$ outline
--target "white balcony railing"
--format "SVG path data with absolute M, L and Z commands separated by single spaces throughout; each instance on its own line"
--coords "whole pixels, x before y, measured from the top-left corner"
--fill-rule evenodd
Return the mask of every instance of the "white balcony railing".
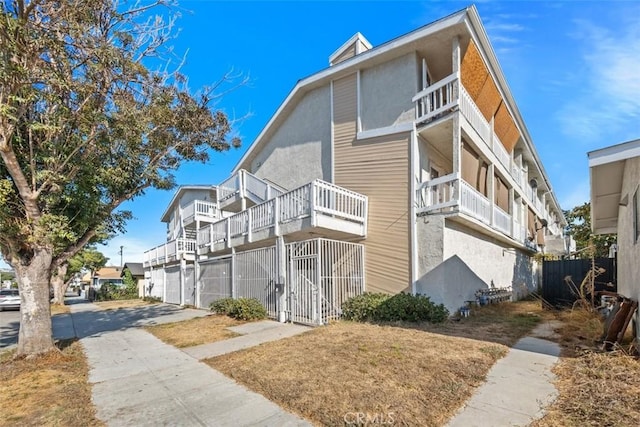
M 196 240 L 181 238 L 169 241 L 150 250 L 145 252 L 143 256 L 144 267 L 162 264 L 178 260 L 184 255 L 189 254 L 195 254 L 196 246 Z
M 511 227 L 512 217 L 506 212 L 498 206 L 494 204 L 493 211 L 493 223 L 496 229 L 500 230 L 500 231 L 509 236 L 513 235 L 511 234 Z
M 478 134 L 484 143 L 494 154 L 498 162 L 504 166 L 506 170 L 520 186 L 525 187 L 521 169 L 516 170 L 512 166 L 511 156 L 498 137 L 492 130 L 491 126 L 455 74 L 452 74 L 426 88 L 413 97 L 416 107 L 416 122 L 427 122 L 452 109 L 458 107 L 464 117 Z
M 219 210 L 217 204 L 214 202 L 205 201 L 201 200 L 194 200 L 182 209 L 182 217 L 187 221 L 188 221 L 197 217 L 211 220 L 219 218 Z
M 360 225 L 364 231 L 366 225 L 367 207 L 367 197 L 362 195 L 320 180 L 316 180 L 310 183 L 279 195 L 278 196 L 202 228 L 198 230 L 197 243 L 200 248 L 222 242 L 231 245 L 231 239 L 247 235 L 251 241 L 253 234 L 271 228 L 278 234 L 279 226 L 295 220 L 311 217 L 313 227 L 317 216 L 323 216 Z
M 492 137 L 493 145 L 493 151 L 496 156 L 501 164 L 511 173 L 511 159 L 509 154 L 504 146 L 496 134 L 492 133 L 493 139 Z
M 490 202 L 490 200 L 462 179 L 459 174 L 451 174 L 421 183 L 418 187 L 416 197 L 418 213 L 449 212 L 455 212 L 456 209 L 474 218 L 519 242 L 524 243 L 526 236 L 524 227 L 513 219 L 512 215 Z
M 464 212 L 487 224 L 490 224 L 491 218 L 490 201 L 483 195 L 470 185 L 463 180 L 460 180 L 460 209 Z

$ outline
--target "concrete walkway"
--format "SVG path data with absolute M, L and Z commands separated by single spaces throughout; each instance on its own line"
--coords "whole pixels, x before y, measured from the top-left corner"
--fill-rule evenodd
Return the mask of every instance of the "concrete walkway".
M 557 392 L 553 383 L 555 375 L 550 371 L 558 360 L 560 345 L 539 337 L 551 337 L 555 325 L 551 322 L 545 322 L 534 329 L 530 335 L 518 341 L 505 357 L 499 360 L 489 372 L 485 384 L 480 387 L 466 404 L 448 424 L 449 427 L 526 426 L 544 415 L 544 409 L 556 400 Z
M 173 306 L 163 305 L 106 311 L 101 311 L 93 303 L 72 301 L 70 320 L 57 321 L 55 337 L 66 337 L 73 333 L 80 338 L 90 365 L 89 382 L 93 385 L 92 398 L 97 410 L 97 417 L 110 426 L 178 425 L 183 426 L 309 426 L 308 422 L 285 411 L 272 402 L 238 384 L 185 352 L 164 343 L 149 333 L 135 326 L 171 322 L 206 315 L 206 311 L 182 309 Z M 288 325 L 268 327 L 270 322 L 260 322 L 253 333 L 253 342 L 259 343 L 258 335 L 261 329 L 275 337 L 289 336 L 285 329 Z M 225 352 L 222 344 L 214 350 L 201 350 L 200 355 Z M 235 351 L 239 344 L 233 344 L 226 350 Z

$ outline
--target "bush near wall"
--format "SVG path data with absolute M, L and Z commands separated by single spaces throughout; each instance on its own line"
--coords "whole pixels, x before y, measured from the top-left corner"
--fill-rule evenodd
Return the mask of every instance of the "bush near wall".
M 402 293 L 391 296 L 386 294 L 378 293 L 364 293 L 364 294 L 351 298 L 342 305 L 343 319 L 363 322 L 370 321 L 403 321 L 416 322 L 425 321 L 433 323 L 438 323 L 442 322 L 448 318 L 449 314 L 448 310 L 441 304 L 435 305 L 428 296 Z
M 96 292 L 95 299 L 98 301 L 121 300 L 132 299 L 138 299 L 138 291 L 137 286 L 127 286 L 126 284 L 120 285 L 107 282 L 102 285 L 97 293 Z
M 223 298 L 212 303 L 210 306 L 211 311 L 217 314 L 223 314 L 239 320 L 245 320 L 245 321 L 266 319 L 267 315 L 267 311 L 260 301 L 254 298 L 241 298 L 237 299 L 229 298 Z

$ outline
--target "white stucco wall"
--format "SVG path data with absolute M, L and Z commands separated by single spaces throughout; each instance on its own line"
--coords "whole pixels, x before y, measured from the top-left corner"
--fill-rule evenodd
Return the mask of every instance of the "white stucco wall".
M 411 122 L 415 117 L 414 104 L 411 99 L 418 91 L 418 73 L 417 58 L 415 54 L 411 53 L 368 69 L 361 70 L 360 80 L 360 106 L 362 130 L 369 130 L 391 126 L 398 123 Z
M 310 91 L 294 108 L 287 116 L 283 123 L 276 129 L 260 151 L 255 154 L 251 162 L 251 172 L 261 178 L 265 178 L 288 189 L 292 189 L 305 184 L 315 179 L 331 180 L 331 124 L 330 85 Z
M 536 263 L 525 252 L 506 245 L 488 236 L 453 221 L 447 221 L 444 236 L 444 259 L 457 254 L 488 286 L 492 283 L 497 287 L 512 286 L 514 291 L 518 296 L 522 296 L 538 288 L 538 277 Z
M 429 215 L 418 218 L 417 227 L 418 257 L 418 274 L 415 292 L 427 295 L 436 303 L 442 303 L 453 313 L 464 305 L 465 301 L 475 300 L 475 293 L 478 289 L 487 288 L 493 283 L 496 287 L 512 286 L 516 297 L 521 297 L 538 288 L 539 274 L 537 264 L 527 254 L 504 244 L 459 223 L 446 218 L 446 215 Z
M 637 263 L 640 258 L 640 239 L 636 241 L 634 233 L 634 222 L 633 197 L 635 192 L 638 191 L 638 198 L 640 198 L 640 157 L 636 157 L 631 159 L 626 160 L 621 195 L 623 197 L 628 196 L 628 205 L 619 207 L 618 224 L 618 269 L 617 274 L 618 288 L 618 292 L 623 295 L 638 301 L 640 300 L 640 268 Z M 640 339 L 640 327 L 636 327 L 636 334 Z M 636 325 L 640 321 L 640 317 L 636 311 Z

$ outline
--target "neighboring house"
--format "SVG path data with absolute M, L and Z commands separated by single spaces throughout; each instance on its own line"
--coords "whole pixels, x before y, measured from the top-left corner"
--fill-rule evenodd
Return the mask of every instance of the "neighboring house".
M 617 233 L 617 281 L 619 294 L 640 301 L 640 268 L 637 263 L 640 258 L 640 139 L 593 151 L 588 153 L 591 182 L 591 213 L 592 229 L 595 234 Z M 640 338 L 640 328 L 635 327 L 636 338 Z M 637 326 L 640 319 L 636 311 L 635 323 Z
M 144 254 L 151 290 L 166 301 L 207 307 L 210 302 L 224 296 L 254 296 L 260 298 L 274 317 L 317 324 L 338 316 L 343 299 L 363 291 L 424 293 L 453 311 L 474 298 L 476 290 L 491 286 L 512 287 L 518 296 L 538 288 L 538 271 L 533 255 L 551 245 L 564 251 L 562 231 L 566 223 L 528 131 L 514 101 L 475 8 L 469 7 L 375 48 L 358 32 L 329 57 L 330 67 L 298 82 L 233 170 L 231 177 L 218 186 L 180 188 L 161 219 L 168 224 L 168 242 Z M 199 215 L 197 191 L 209 190 L 205 215 Z
M 130 272 L 133 279 L 136 283 L 138 287 L 138 294 L 141 298 L 145 296 L 144 292 L 146 283 L 145 274 L 143 263 L 136 263 L 128 262 L 124 264 L 121 274 L 121 278 L 124 280 L 125 275 L 128 270 Z
M 105 283 L 110 283 L 118 285 L 122 284 L 121 274 L 122 270 L 120 267 L 110 266 L 99 268 L 93 275 L 91 283 L 93 288 L 98 289 Z

